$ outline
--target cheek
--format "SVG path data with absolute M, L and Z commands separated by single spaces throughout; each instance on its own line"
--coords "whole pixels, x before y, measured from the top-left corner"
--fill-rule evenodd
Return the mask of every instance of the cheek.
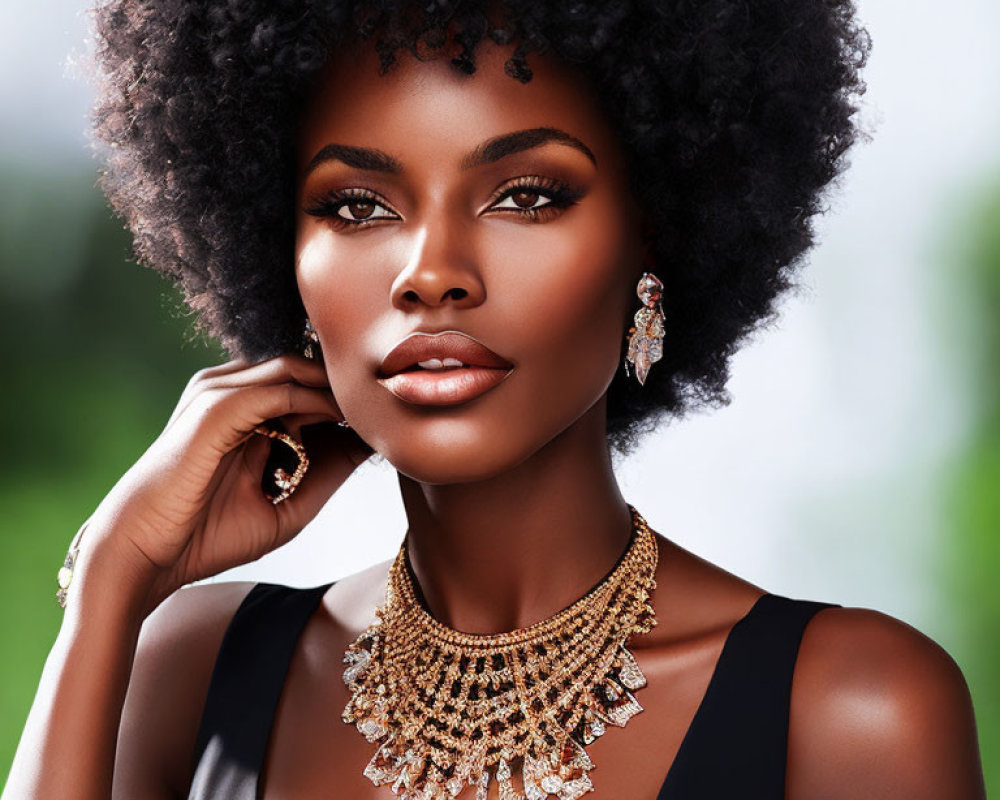
M 325 362 L 335 396 L 355 429 L 400 471 L 422 481 L 445 482 L 490 475 L 521 460 L 573 424 L 600 399 L 618 368 L 623 338 L 634 298 L 632 254 L 626 250 L 627 228 L 621 211 L 609 198 L 543 225 L 509 223 L 485 226 L 474 258 L 487 288 L 485 304 L 456 315 L 459 328 L 464 319 L 500 350 L 515 359 L 519 366 L 510 381 L 480 403 L 439 416 L 400 406 L 373 378 L 372 342 L 389 342 L 400 333 L 399 313 L 389 300 L 399 254 L 382 251 L 376 255 L 366 237 L 341 237 L 307 226 L 297 240 L 296 275 L 304 306 L 322 337 Z
M 504 317 L 517 321 L 520 343 L 536 373 L 532 378 L 541 392 L 559 391 L 568 400 L 575 395 L 576 402 L 593 403 L 604 392 L 616 370 L 630 309 L 630 276 L 634 266 L 622 226 L 614 216 L 616 210 L 594 203 L 589 214 L 580 215 L 556 234 L 550 232 L 533 242 L 529 236 L 514 244 L 508 243 L 502 262 L 504 272 L 517 276 L 491 298 L 506 305 Z
M 350 403 L 351 387 L 361 385 L 366 376 L 367 359 L 362 347 L 364 339 L 362 334 L 369 329 L 373 321 L 384 309 L 374 307 L 377 291 L 366 278 L 368 270 L 350 269 L 345 266 L 352 264 L 352 254 L 344 251 L 337 239 L 328 233 L 317 231 L 308 236 L 299 236 L 296 255 L 296 279 L 303 304 L 314 326 L 321 334 L 322 350 L 333 392 L 342 405 Z

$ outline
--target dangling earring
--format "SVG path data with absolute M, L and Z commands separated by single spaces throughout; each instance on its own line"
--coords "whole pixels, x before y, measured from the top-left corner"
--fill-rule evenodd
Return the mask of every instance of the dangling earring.
M 306 358 L 313 359 L 317 357 L 316 351 L 319 345 L 319 340 L 318 335 L 312 325 L 310 320 L 306 317 L 303 335 L 303 354 Z
M 649 271 L 641 276 L 637 286 L 637 294 L 644 305 L 634 314 L 634 325 L 629 332 L 629 345 L 624 368 L 628 375 L 628 362 L 633 362 L 640 385 L 644 385 L 651 365 L 662 358 L 662 342 L 664 335 L 664 316 L 661 304 L 663 285 L 661 281 Z
M 319 338 L 317 333 L 311 324 L 310 320 L 306 317 L 303 335 L 303 354 L 306 358 L 313 359 L 318 359 Z M 350 428 L 349 424 L 345 419 L 337 422 L 338 426 L 345 428 Z

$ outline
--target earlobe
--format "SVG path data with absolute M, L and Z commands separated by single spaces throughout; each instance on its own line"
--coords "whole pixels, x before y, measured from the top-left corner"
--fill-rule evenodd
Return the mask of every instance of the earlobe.
M 311 323 L 311 320 L 307 317 L 304 323 L 304 327 L 302 336 L 303 342 L 302 352 L 305 357 L 312 360 L 322 361 L 322 356 L 319 352 L 320 342 L 318 335 Z M 351 427 L 345 418 L 344 419 L 337 422 L 338 426 L 345 428 Z

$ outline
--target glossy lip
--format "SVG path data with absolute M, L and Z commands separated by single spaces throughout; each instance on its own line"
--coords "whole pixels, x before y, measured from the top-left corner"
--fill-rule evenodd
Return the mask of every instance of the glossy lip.
M 461 404 L 481 395 L 498 385 L 513 372 L 514 365 L 475 339 L 459 331 L 450 330 L 437 333 L 414 332 L 402 340 L 382 359 L 378 380 L 390 392 L 405 402 L 421 405 L 447 406 Z M 436 371 L 419 369 L 411 371 L 405 371 L 419 362 L 431 358 L 443 359 L 451 358 L 461 361 L 466 366 Z
M 452 358 L 461 361 L 464 365 L 503 369 L 511 369 L 513 365 L 477 340 L 459 331 L 450 330 L 432 334 L 421 332 L 415 332 L 407 336 L 390 351 L 383 359 L 380 366 L 380 377 L 390 377 L 420 362 L 433 358 L 441 359 Z

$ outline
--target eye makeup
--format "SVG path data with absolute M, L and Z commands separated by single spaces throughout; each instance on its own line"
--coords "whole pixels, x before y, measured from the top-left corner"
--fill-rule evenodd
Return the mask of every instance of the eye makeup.
M 533 222 L 551 218 L 578 202 L 587 192 L 558 180 L 537 175 L 529 175 L 505 182 L 492 195 L 488 209 L 515 216 Z M 376 192 L 362 187 L 353 187 L 344 189 L 335 189 L 311 199 L 304 210 L 307 214 L 326 219 L 335 229 L 358 228 L 367 226 L 379 220 L 394 220 L 399 218 Z M 535 205 L 541 200 L 548 200 L 542 205 Z M 381 209 L 387 213 L 376 213 L 376 209 Z M 511 205 L 500 205 L 509 201 Z

